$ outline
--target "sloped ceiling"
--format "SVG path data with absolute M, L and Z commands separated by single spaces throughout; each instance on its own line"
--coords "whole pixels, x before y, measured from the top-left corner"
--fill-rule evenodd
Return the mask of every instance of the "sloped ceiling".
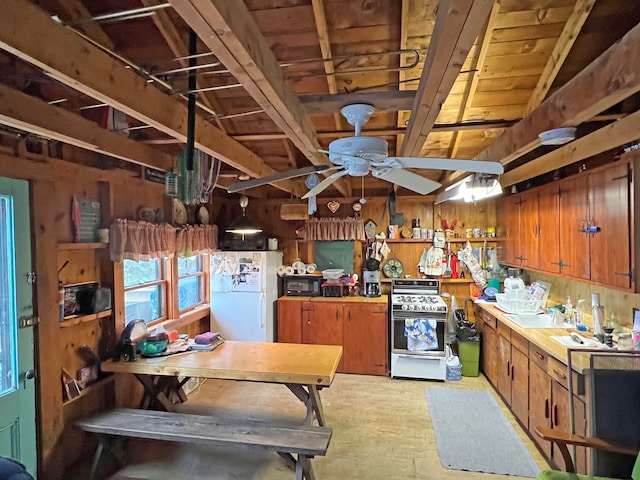
M 281 0 L 156 0 L 0 0 L 0 124 L 106 154 L 121 160 L 167 170 L 184 147 L 187 131 L 187 72 L 174 71 L 187 66 L 189 27 L 198 35 L 197 87 L 196 147 L 221 159 L 225 163 L 218 187 L 224 189 L 242 173 L 257 178 L 300 167 L 329 164 L 328 158 L 317 149 L 326 149 L 332 140 L 353 134 L 353 129 L 338 112 L 341 106 L 356 102 L 372 104 L 377 108 L 362 134 L 382 136 L 388 142 L 390 155 L 429 156 L 500 161 L 505 165 L 504 184 L 516 183 L 637 140 L 637 92 L 640 88 L 640 2 L 615 0 Z M 578 126 L 578 140 L 558 149 L 541 148 L 537 136 L 541 131 L 560 126 Z M 96 130 L 104 112 L 104 103 L 125 112 L 132 127 L 128 137 Z M 246 193 L 270 197 L 300 195 L 306 192 L 303 177 L 284 181 Z M 322 194 L 328 196 L 360 195 L 361 178 L 345 176 Z M 465 174 L 424 168 L 414 172 L 447 185 Z M 367 175 L 364 189 L 371 195 L 384 194 L 390 184 Z M 413 193 L 399 188 L 400 195 Z

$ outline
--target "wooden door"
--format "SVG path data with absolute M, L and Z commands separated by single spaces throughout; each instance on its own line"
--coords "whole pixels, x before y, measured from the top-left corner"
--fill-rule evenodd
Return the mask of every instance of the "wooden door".
M 511 406 L 511 344 L 509 340 L 502 335 L 497 334 L 497 371 L 497 387 L 498 391 L 509 406 Z
M 543 369 L 539 367 L 533 362 L 530 363 L 529 384 L 529 431 L 531 436 L 539 446 L 547 458 L 551 458 L 551 442 L 544 440 L 538 435 L 535 432 L 536 427 L 551 427 L 551 379 Z
M 561 384 L 553 380 L 552 385 L 552 428 L 556 429 L 560 432 L 571 432 L 570 409 L 568 390 Z M 586 431 L 585 410 L 585 404 L 580 399 L 573 397 L 574 409 L 575 433 L 579 435 L 585 435 Z M 577 448 L 576 468 L 578 472 L 586 472 L 586 451 L 584 447 Z M 565 464 L 560 453 L 554 443 L 552 450 L 552 454 L 551 458 L 554 464 L 561 470 L 565 471 Z
M 630 288 L 632 278 L 630 225 L 631 221 L 629 197 L 630 187 L 629 163 L 623 163 L 589 174 L 590 224 L 599 228 L 598 232 L 589 234 L 591 258 L 590 271 L 591 280 L 600 283 L 615 287 Z
M 349 373 L 384 375 L 388 372 L 389 345 L 387 308 L 385 304 L 359 304 L 353 303 L 344 305 L 343 310 L 344 346 L 343 357 L 344 372 Z
M 539 224 L 538 201 L 538 190 L 524 192 L 521 194 L 519 218 L 520 218 L 519 235 L 520 233 L 520 260 L 522 266 L 535 269 L 539 268 L 538 230 Z
M 512 345 L 511 352 L 511 407 L 513 412 L 525 428 L 528 428 L 529 396 L 529 360 L 527 355 L 521 352 Z
M 278 323 L 277 330 L 278 334 L 277 341 L 285 343 L 302 343 L 302 325 L 303 311 L 309 309 L 309 302 L 302 300 L 280 299 L 277 304 L 278 312 Z
M 560 248 L 559 195 L 560 188 L 557 183 L 540 188 L 538 192 L 538 219 L 539 223 L 538 230 L 539 269 L 551 273 L 560 273 Z
M 499 259 L 501 263 L 512 265 L 520 265 L 520 248 L 519 207 L 520 195 L 515 195 L 506 198 L 500 204 L 499 213 L 497 221 L 501 226 L 500 230 L 504 233 L 504 245 L 501 252 L 503 257 Z
M 497 332 L 486 323 L 481 320 L 482 326 L 481 350 L 482 352 L 482 370 L 486 378 L 495 386 L 497 385 L 498 362 L 498 347 Z
M 310 344 L 343 345 L 343 328 L 342 307 L 342 303 L 317 303 L 309 302 L 310 309 L 303 316 L 304 321 L 302 327 L 302 343 Z
M 585 230 L 587 226 L 589 214 L 588 195 L 588 179 L 586 175 L 579 175 L 562 180 L 560 184 L 559 213 L 560 247 L 561 263 L 561 274 L 584 279 L 589 279 L 589 237 Z

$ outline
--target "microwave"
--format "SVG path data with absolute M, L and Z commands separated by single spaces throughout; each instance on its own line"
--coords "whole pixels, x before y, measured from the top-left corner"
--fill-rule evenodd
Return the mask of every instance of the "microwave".
M 289 296 L 321 296 L 322 292 L 321 285 L 323 281 L 322 275 L 285 275 L 283 278 L 283 294 Z

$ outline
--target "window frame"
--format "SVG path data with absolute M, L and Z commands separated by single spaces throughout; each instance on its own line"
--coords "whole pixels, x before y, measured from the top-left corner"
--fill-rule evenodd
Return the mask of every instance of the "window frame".
M 172 294 L 175 306 L 175 318 L 178 318 L 182 315 L 197 309 L 209 303 L 209 285 L 208 281 L 209 275 L 209 255 L 202 253 L 200 254 L 191 255 L 191 257 L 199 257 L 199 262 L 201 262 L 201 270 L 195 273 L 179 276 L 178 262 L 180 257 L 175 256 L 172 263 L 175 271 L 175 287 L 173 290 Z M 201 301 L 184 309 L 180 309 L 179 296 L 179 281 L 186 278 L 201 278 Z
M 171 296 L 169 276 L 170 264 L 168 257 L 149 259 L 148 261 L 158 261 L 160 275 L 161 279 L 125 287 L 124 276 L 124 260 L 122 264 L 123 294 L 123 303 L 124 321 L 126 326 L 126 307 L 124 304 L 124 299 L 127 292 L 138 290 L 144 288 L 151 287 L 163 284 L 165 293 L 164 298 L 164 315 L 146 323 L 147 326 L 152 326 L 165 321 L 169 318 L 170 306 L 170 296 Z

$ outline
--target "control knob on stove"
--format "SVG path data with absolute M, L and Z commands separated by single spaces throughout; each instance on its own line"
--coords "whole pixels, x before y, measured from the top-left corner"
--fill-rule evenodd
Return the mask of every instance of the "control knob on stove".
M 409 307 L 405 304 L 402 305 L 402 310 L 407 310 L 408 308 Z
M 409 306 L 409 310 L 413 310 L 415 309 L 415 305 L 411 304 Z

